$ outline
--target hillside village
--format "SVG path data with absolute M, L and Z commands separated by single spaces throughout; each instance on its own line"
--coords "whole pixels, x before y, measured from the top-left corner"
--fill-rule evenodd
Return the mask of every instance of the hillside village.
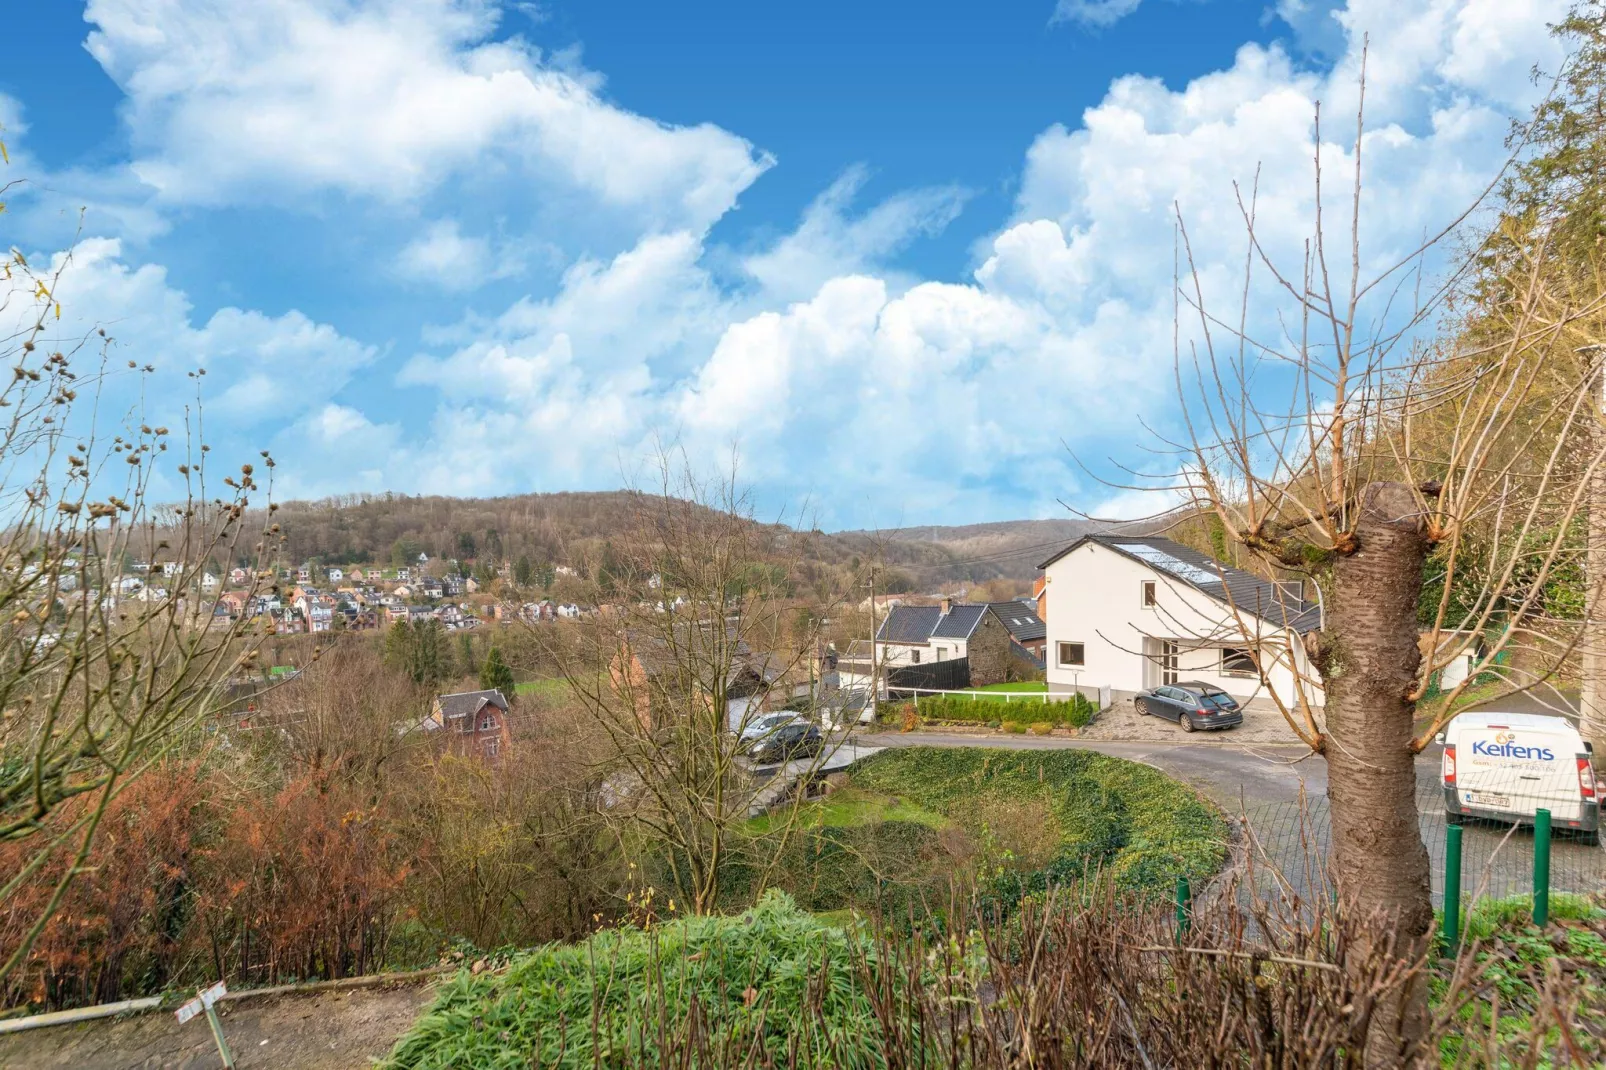
M 0 1070 L 59 1068 L 1001 1070 L 1491 1070 L 1606 1065 L 1606 0 L 1337 0 L 1327 4 L 1044 0 L 1023 4 L 588 4 L 573 0 L 60 0 L 9 11 L 0 97 L 0 811 Z

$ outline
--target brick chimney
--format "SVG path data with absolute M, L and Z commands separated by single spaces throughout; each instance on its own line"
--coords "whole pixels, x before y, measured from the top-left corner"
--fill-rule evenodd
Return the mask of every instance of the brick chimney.
M 952 611 L 952 598 L 945 596 L 940 601 L 940 609 L 942 616 L 946 617 Z
M 1033 596 L 1036 602 L 1036 612 L 1038 617 L 1046 623 L 1047 615 L 1047 606 L 1046 593 L 1047 579 L 1046 575 L 1040 575 L 1034 580 L 1033 591 Z

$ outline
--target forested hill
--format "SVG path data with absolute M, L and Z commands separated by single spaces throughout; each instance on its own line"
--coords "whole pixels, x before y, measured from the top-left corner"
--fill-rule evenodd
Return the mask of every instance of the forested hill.
M 414 560 L 420 551 L 436 557 L 517 559 L 527 555 L 533 562 L 582 566 L 596 548 L 628 527 L 630 516 L 642 503 L 636 491 L 531 494 L 492 498 L 394 495 L 355 496 L 282 504 L 275 517 L 285 531 L 287 559 L 297 562 L 315 559 L 326 565 Z M 1091 529 L 1087 522 L 1067 519 L 1010 521 L 952 527 L 905 528 L 881 532 L 816 533 L 808 543 L 810 555 L 825 565 L 851 569 L 863 560 L 877 558 L 892 566 L 891 583 L 912 590 L 928 590 L 951 582 L 1031 578 L 1038 563 L 1056 548 Z

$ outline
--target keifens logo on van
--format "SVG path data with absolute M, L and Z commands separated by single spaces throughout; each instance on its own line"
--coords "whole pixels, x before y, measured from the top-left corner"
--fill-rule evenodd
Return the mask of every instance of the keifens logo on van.
M 1482 756 L 1537 760 L 1549 762 L 1555 759 L 1555 753 L 1548 747 L 1526 746 L 1515 743 L 1515 732 L 1503 731 L 1496 734 L 1492 743 L 1484 740 L 1474 741 L 1472 748 L 1473 754 Z

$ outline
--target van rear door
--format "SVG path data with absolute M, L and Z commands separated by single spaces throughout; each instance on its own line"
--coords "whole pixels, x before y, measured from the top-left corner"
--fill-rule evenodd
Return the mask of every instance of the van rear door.
M 1576 822 L 1582 820 L 1584 807 L 1577 774 L 1578 741 L 1570 732 L 1525 726 L 1515 729 L 1499 725 L 1477 726 L 1463 726 L 1456 737 L 1457 791 L 1462 805 L 1531 819 L 1541 807 L 1550 811 L 1555 820 Z

